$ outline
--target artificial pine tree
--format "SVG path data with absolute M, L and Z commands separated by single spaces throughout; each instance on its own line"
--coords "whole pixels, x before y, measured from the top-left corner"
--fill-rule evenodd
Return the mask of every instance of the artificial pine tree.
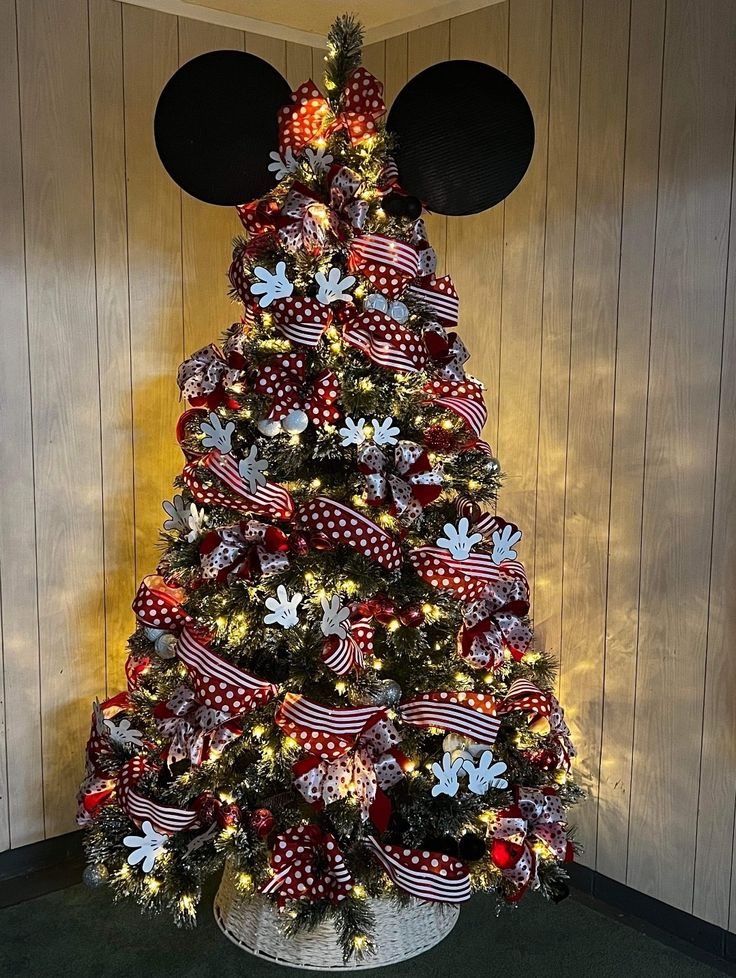
M 166 511 L 159 568 L 143 581 L 132 605 L 139 622 L 129 642 L 126 692 L 95 706 L 78 818 L 87 828 L 88 877 L 152 910 L 169 909 L 180 924 L 193 921 L 203 881 L 228 859 L 244 892 L 271 894 L 293 932 L 332 915 L 345 955 L 371 951 L 370 896 L 461 902 L 480 889 L 513 903 L 529 888 L 559 895 L 572 850 L 564 810 L 580 793 L 569 776 L 573 745 L 552 688 L 553 664 L 532 645 L 527 581 L 516 553 L 521 533 L 491 511 L 500 482 L 498 463 L 480 433 L 486 418 L 481 385 L 464 370 L 469 355 L 457 332 L 458 300 L 450 278 L 438 278 L 419 203 L 400 187 L 385 126 L 381 85 L 360 66 L 361 31 L 350 17 L 338 19 L 329 39 L 324 98 L 310 81 L 300 87 L 278 114 L 280 146 L 269 167 L 278 183 L 264 196 L 238 208 L 246 234 L 235 243 L 230 279 L 243 313 L 221 342 L 198 351 L 179 369 L 178 384 L 189 405 L 176 430 L 185 463 Z

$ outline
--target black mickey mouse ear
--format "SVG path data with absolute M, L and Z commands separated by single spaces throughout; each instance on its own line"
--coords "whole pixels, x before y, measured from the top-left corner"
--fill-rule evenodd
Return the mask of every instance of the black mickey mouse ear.
M 466 215 L 480 212 L 502 201 L 520 182 L 530 162 L 534 144 L 534 125 L 531 110 L 520 88 L 504 73 L 484 63 L 466 60 L 452 60 L 431 66 L 410 80 L 397 96 L 388 117 L 387 128 L 395 136 L 397 145 L 394 153 L 402 189 L 420 198 L 431 211 L 448 215 Z
M 208 203 L 223 205 L 242 204 L 262 195 L 275 184 L 275 176 L 268 171 L 269 155 L 278 145 L 277 111 L 289 100 L 291 88 L 275 68 L 257 56 L 234 50 L 221 50 L 206 53 L 187 62 L 168 81 L 159 98 L 154 121 L 155 142 L 162 163 L 173 180 L 190 195 Z

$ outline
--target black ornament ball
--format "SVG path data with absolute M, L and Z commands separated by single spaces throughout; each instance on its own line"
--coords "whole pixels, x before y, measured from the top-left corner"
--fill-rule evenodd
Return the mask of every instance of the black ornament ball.
M 205 53 L 185 63 L 168 81 L 159 98 L 154 121 L 154 132 L 157 151 L 165 168 L 175 183 L 192 196 L 208 203 L 223 205 L 242 204 L 262 195 L 274 185 L 275 177 L 268 169 L 270 152 L 278 145 L 278 109 L 289 101 L 291 90 L 285 79 L 270 64 L 254 55 L 234 50 L 222 50 Z
M 103 886 L 107 883 L 109 876 L 109 872 L 104 864 L 90 864 L 85 867 L 82 876 L 82 880 L 85 885 L 92 889 L 98 888 Z
M 550 898 L 555 903 L 559 903 L 566 899 L 571 894 L 568 885 L 562 881 L 556 881 L 550 888 Z
M 459 854 L 458 840 L 450 834 L 438 836 L 430 836 L 425 839 L 422 844 L 422 849 L 432 852 L 439 852 L 456 858 Z
M 464 861 L 470 862 L 480 860 L 487 852 L 486 844 L 483 839 L 476 834 L 468 832 L 461 837 L 458 844 L 458 856 Z
M 422 205 L 418 198 L 408 195 L 397 193 L 392 191 L 385 195 L 381 203 L 382 208 L 386 214 L 392 217 L 406 218 L 412 220 L 416 220 L 421 216 L 422 210 Z

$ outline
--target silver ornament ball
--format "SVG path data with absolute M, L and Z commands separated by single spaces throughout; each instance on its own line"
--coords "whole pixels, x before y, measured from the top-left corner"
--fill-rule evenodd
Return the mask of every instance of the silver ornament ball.
M 258 422 L 257 425 L 259 432 L 265 436 L 271 438 L 276 436 L 282 429 L 281 421 L 269 419 L 263 419 Z
M 89 864 L 83 869 L 82 880 L 87 887 L 94 889 L 105 885 L 110 874 L 104 864 Z
M 496 476 L 500 475 L 501 471 L 501 464 L 499 460 L 495 458 L 490 458 L 486 464 L 487 469 L 492 476 Z
M 299 410 L 292 410 L 281 422 L 283 428 L 290 434 L 298 434 L 302 432 L 307 428 L 309 421 L 307 414 L 303 411 Z
M 402 691 L 400 686 L 395 680 L 388 679 L 380 681 L 372 701 L 377 705 L 391 707 L 396 707 L 400 702 L 402 695 Z
M 155 650 L 159 657 L 165 660 L 171 659 L 175 657 L 177 639 L 175 635 L 171 633 L 165 633 L 157 638 L 154 643 Z
M 464 737 L 456 733 L 448 733 L 444 738 L 442 744 L 443 751 L 452 753 L 465 747 L 469 741 Z

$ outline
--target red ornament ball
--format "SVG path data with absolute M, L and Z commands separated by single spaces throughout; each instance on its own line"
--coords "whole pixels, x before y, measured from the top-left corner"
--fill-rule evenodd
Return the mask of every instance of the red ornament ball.
M 326 534 L 320 532 L 316 532 L 311 535 L 311 545 L 315 550 L 322 551 L 328 551 L 334 549 L 332 542 Z
M 523 852 L 523 847 L 507 840 L 497 839 L 492 842 L 490 851 L 492 862 L 499 868 L 503 870 L 513 868 L 518 862 Z
M 442 451 L 450 450 L 455 443 L 455 432 L 451 429 L 446 429 L 439 425 L 432 425 L 424 432 L 424 444 L 427 448 Z
M 291 552 L 298 556 L 304 556 L 310 551 L 310 545 L 308 539 L 304 534 L 294 531 L 289 535 L 289 548 Z
M 251 813 L 249 819 L 249 824 L 252 830 L 261 838 L 267 837 L 274 827 L 275 823 L 275 818 L 270 810 L 263 808 L 259 808 Z
M 421 605 L 417 603 L 412 603 L 400 608 L 398 612 L 398 617 L 401 624 L 407 627 L 417 627 L 424 623 L 426 617 Z
M 203 827 L 207 827 L 213 824 L 217 816 L 218 808 L 220 804 L 210 792 L 204 792 L 194 799 L 193 807 L 198 816 L 199 820 Z
M 217 822 L 224 828 L 233 827 L 239 825 L 241 820 L 241 808 L 235 803 L 222 804 L 217 812 Z

